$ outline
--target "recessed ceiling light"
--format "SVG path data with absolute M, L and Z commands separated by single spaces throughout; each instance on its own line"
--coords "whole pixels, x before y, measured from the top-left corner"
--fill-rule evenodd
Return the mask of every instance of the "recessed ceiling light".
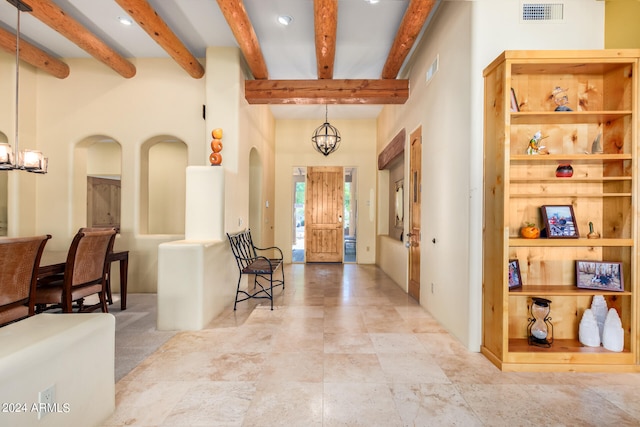
M 133 22 L 132 21 L 130 18 L 121 16 L 119 18 L 118 16 L 118 21 L 123 25 L 127 26 L 131 26 Z
M 290 16 L 286 15 L 279 15 L 277 19 L 280 24 L 286 26 L 288 26 L 293 20 L 294 19 Z
M 366 0 L 364 1 L 370 4 L 375 4 L 379 2 L 381 0 Z

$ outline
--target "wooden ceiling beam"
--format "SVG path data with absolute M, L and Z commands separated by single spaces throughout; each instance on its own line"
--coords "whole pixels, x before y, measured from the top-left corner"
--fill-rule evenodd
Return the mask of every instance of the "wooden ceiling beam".
M 407 56 L 411 50 L 419 35 L 423 26 L 433 10 L 437 0 L 411 0 L 405 13 L 382 72 L 381 79 L 396 79 Z
M 268 73 L 266 65 L 256 34 L 245 9 L 242 0 L 217 0 L 218 5 L 226 20 L 234 36 L 255 79 L 268 79 Z
M 192 77 L 198 79 L 204 76 L 204 68 L 177 36 L 168 26 L 165 22 L 149 4 L 146 0 L 115 0 L 140 26 L 157 43 Z
M 31 14 L 38 19 L 50 27 L 55 30 L 125 78 L 130 78 L 134 76 L 136 72 L 135 66 L 130 62 L 121 56 L 113 49 L 95 35 L 89 31 L 80 23 L 67 15 L 63 10 L 50 0 L 27 0 L 26 3 L 33 9 Z
M 19 47 L 20 51 L 19 58 L 33 66 L 44 71 L 51 75 L 60 79 L 68 77 L 70 71 L 68 65 L 57 58 L 52 56 L 22 39 L 21 38 Z M 15 55 L 16 49 L 16 36 L 13 34 L 1 28 L 0 29 L 0 47 L 9 53 Z
M 314 0 L 314 16 L 315 38 L 315 45 L 317 65 L 317 74 L 319 79 L 332 79 L 333 77 L 336 47 L 337 25 L 338 13 L 338 0 Z
M 374 105 L 397 104 L 404 104 L 409 97 L 409 81 L 392 79 L 384 80 L 369 80 L 363 79 L 345 80 L 322 79 L 318 80 L 245 80 L 245 97 L 249 104 L 349 104 Z

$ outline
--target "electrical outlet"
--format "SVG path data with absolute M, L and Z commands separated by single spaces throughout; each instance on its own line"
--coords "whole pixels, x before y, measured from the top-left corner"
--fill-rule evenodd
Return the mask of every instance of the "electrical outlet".
M 42 418 L 51 411 L 54 406 L 55 398 L 55 385 L 52 385 L 47 388 L 39 392 L 38 397 L 38 419 Z

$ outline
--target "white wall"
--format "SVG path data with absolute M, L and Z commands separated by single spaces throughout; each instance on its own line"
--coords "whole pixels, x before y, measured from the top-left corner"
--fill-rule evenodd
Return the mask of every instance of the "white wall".
M 216 128 L 223 128 L 222 164 L 226 173 L 225 179 L 226 187 L 224 228 L 225 232 L 234 232 L 249 227 L 250 191 L 250 153 L 253 148 L 262 164 L 261 190 L 255 192 L 263 197 L 259 204 L 264 210 L 261 216 L 263 221 L 262 235 L 258 237 L 263 245 L 271 246 L 274 240 L 273 215 L 273 208 L 265 208 L 265 200 L 275 200 L 274 172 L 275 144 L 275 122 L 268 106 L 259 106 L 249 105 L 244 97 L 244 82 L 246 74 L 240 52 L 237 48 L 212 48 L 207 48 L 207 82 L 206 86 L 207 100 L 207 144 L 211 141 L 211 131 Z M 211 150 L 208 146 L 206 153 L 207 160 Z
M 475 1 L 444 1 L 439 8 L 434 24 L 426 31 L 409 69 L 411 95 L 406 105 L 385 107 L 378 120 L 378 153 L 403 126 L 409 133 L 422 125 L 422 223 L 421 302 L 443 325 L 471 350 L 479 351 L 481 340 L 482 260 L 483 102 L 482 69 L 505 49 L 598 49 L 603 47 L 604 2 L 593 0 L 565 0 L 565 23 L 527 24 L 519 21 L 520 2 L 511 0 L 479 0 Z M 425 84 L 425 73 L 437 54 L 439 58 L 439 70 L 429 84 Z M 435 290 L 431 294 L 431 282 Z
M 119 144 L 109 138 L 105 138 L 105 140 L 93 142 L 89 144 L 87 154 L 87 175 L 96 176 L 116 177 L 120 178 L 122 166 L 122 159 L 121 148 Z

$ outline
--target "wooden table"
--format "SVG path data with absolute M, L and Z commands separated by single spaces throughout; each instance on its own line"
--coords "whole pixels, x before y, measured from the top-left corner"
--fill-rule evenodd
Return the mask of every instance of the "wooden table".
M 110 269 L 111 263 L 118 261 L 120 264 L 120 292 L 121 298 L 120 302 L 121 310 L 126 310 L 127 296 L 128 259 L 128 251 L 110 252 L 107 257 L 109 268 L 107 279 L 107 296 L 109 304 L 113 303 L 111 296 L 111 274 Z M 48 276 L 64 273 L 66 262 L 59 262 L 39 266 L 38 273 L 38 279 Z M 57 254 L 53 254 L 50 256 L 43 256 L 43 260 L 51 259 Z M 64 254 L 66 257 L 66 252 Z
M 119 270 L 120 276 L 120 289 L 121 301 L 120 299 L 121 310 L 126 310 L 127 296 L 128 259 L 129 251 L 120 251 L 116 252 L 112 252 L 107 256 L 107 260 L 109 263 L 109 269 L 107 283 L 109 305 L 113 303 L 111 296 L 111 273 L 110 269 L 111 263 L 118 261 L 120 266 Z

